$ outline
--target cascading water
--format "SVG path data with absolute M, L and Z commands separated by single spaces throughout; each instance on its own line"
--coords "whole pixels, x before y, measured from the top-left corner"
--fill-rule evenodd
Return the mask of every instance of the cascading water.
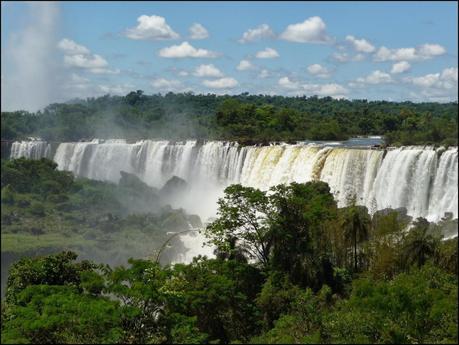
M 178 205 L 204 217 L 215 216 L 216 201 L 228 184 L 237 183 L 266 190 L 271 186 L 282 183 L 303 182 L 317 179 L 327 182 L 335 196 L 339 206 L 345 206 L 354 196 L 357 203 L 368 207 L 370 212 L 389 207 L 395 208 L 406 207 L 409 215 L 437 221 L 448 211 L 457 219 L 458 152 L 457 148 L 405 147 L 388 149 L 386 156 L 382 150 L 325 146 L 314 144 L 282 144 L 258 147 L 254 146 L 241 147 L 237 143 L 213 141 L 202 143 L 196 141 L 176 142 L 144 140 L 129 144 L 124 140 L 96 140 L 90 142 L 60 143 L 53 158 L 59 169 L 71 171 L 76 175 L 99 180 L 118 182 L 121 170 L 135 174 L 149 185 L 159 188 L 174 175 L 186 180 L 191 188 L 190 196 L 180 201 Z M 50 157 L 50 145 L 42 141 L 23 142 L 12 143 L 11 158 L 26 157 L 31 158 Z
M 14 142 L 11 147 L 10 158 L 16 158 L 23 157 L 31 159 L 39 159 L 43 157 L 47 158 L 51 158 L 51 148 L 50 144 L 45 141 L 37 140 L 29 141 Z
M 458 148 L 409 147 L 391 148 L 384 157 L 384 151 L 367 148 L 332 147 L 314 144 L 282 144 L 258 147 L 254 146 L 241 147 L 236 143 L 215 141 L 200 143 L 196 141 L 176 142 L 144 140 L 129 144 L 124 140 L 95 140 L 90 142 L 62 143 L 58 146 L 53 158 L 59 169 L 71 171 L 76 175 L 93 179 L 118 182 L 122 171 L 133 173 L 149 185 L 160 188 L 174 175 L 186 180 L 190 187 L 190 192 L 175 202 L 174 207 L 184 207 L 188 212 L 200 215 L 204 220 L 216 215 L 217 199 L 222 196 L 224 188 L 230 184 L 237 183 L 266 190 L 279 183 L 302 182 L 321 180 L 327 182 L 335 196 L 339 206 L 344 206 L 355 197 L 356 204 L 366 205 L 371 213 L 381 209 L 405 207 L 411 217 L 424 217 L 431 221 L 438 221 L 449 211 L 454 218 L 458 218 Z M 11 158 L 26 157 L 35 159 L 50 156 L 50 149 L 47 142 L 16 142 L 12 145 Z M 182 238 L 191 254 L 199 251 L 196 244 L 203 241 L 199 236 L 188 234 Z

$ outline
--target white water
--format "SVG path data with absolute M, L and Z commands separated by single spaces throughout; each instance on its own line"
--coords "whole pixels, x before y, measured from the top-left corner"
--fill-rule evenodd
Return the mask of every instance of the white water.
M 60 143 L 53 157 L 59 169 L 71 171 L 76 175 L 99 180 L 118 182 L 122 170 L 135 174 L 149 185 L 160 188 L 174 175 L 184 179 L 190 184 L 191 192 L 188 198 L 178 201 L 177 205 L 205 218 L 215 216 L 217 198 L 222 195 L 224 188 L 233 182 L 265 190 L 279 183 L 304 182 L 317 179 L 327 182 L 335 196 L 339 206 L 345 206 L 354 195 L 357 203 L 368 207 L 370 212 L 389 207 L 395 208 L 406 207 L 409 215 L 416 217 L 425 217 L 432 221 L 438 220 L 447 212 L 452 212 L 455 219 L 458 215 L 458 153 L 457 148 L 405 147 L 388 150 L 386 155 L 380 150 L 323 146 L 315 144 L 300 144 L 294 145 L 282 144 L 259 147 L 252 146 L 242 147 L 235 143 L 213 141 L 200 144 L 196 141 L 176 142 L 143 140 L 130 144 L 123 140 L 95 140 L 90 142 Z M 42 141 L 12 143 L 11 158 L 25 157 L 37 158 L 50 156 L 50 145 Z
M 39 159 L 43 157 L 50 158 L 51 154 L 51 149 L 50 144 L 44 141 L 27 141 L 15 142 L 12 144 L 10 156 L 14 158 L 24 157 L 30 159 Z
M 178 201 L 172 206 L 185 208 L 188 212 L 200 215 L 204 219 L 215 216 L 218 198 L 222 196 L 224 188 L 230 184 L 237 183 L 266 190 L 272 186 L 282 183 L 322 180 L 329 184 L 339 206 L 344 206 L 355 196 L 358 204 L 367 206 L 371 213 L 381 209 L 405 207 L 411 217 L 426 217 L 430 221 L 437 221 L 443 217 L 445 212 L 451 212 L 454 218 L 458 218 L 458 148 L 407 147 L 388 149 L 386 156 L 382 150 L 359 148 L 333 147 L 328 145 L 306 144 L 289 145 L 283 144 L 259 147 L 254 146 L 242 147 L 235 143 L 214 141 L 201 144 L 195 141 L 177 142 L 143 140 L 130 144 L 123 140 L 93 140 L 92 142 L 60 143 L 53 157 L 59 169 L 71 171 L 76 175 L 99 180 L 119 182 L 120 171 L 127 171 L 136 175 L 149 185 L 160 188 L 174 175 L 184 179 L 189 183 L 191 191 L 188 195 Z M 31 158 L 50 157 L 50 146 L 44 142 L 14 142 L 11 151 L 11 158 L 26 157 Z M 197 254 L 197 242 L 202 243 L 201 235 L 190 234 L 182 237 L 191 256 Z

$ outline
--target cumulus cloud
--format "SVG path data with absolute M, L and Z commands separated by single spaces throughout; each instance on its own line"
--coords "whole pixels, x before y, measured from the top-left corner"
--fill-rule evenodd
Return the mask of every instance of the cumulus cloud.
M 275 58 L 279 57 L 279 54 L 275 49 L 267 47 L 267 48 L 263 50 L 256 53 L 256 57 L 259 58 Z
M 259 74 L 258 77 L 263 79 L 266 78 L 270 77 L 271 74 L 270 73 L 267 69 L 262 69 Z
M 218 89 L 228 89 L 236 87 L 238 85 L 238 81 L 233 78 L 229 77 L 219 78 L 221 79 L 211 80 L 204 80 L 203 83 L 206 87 Z
M 279 37 L 284 40 L 295 42 L 304 43 L 327 43 L 333 40 L 327 35 L 326 30 L 326 25 L 322 19 L 317 16 L 307 18 L 304 22 L 295 24 L 288 25 L 286 29 L 281 33 Z
M 300 83 L 292 81 L 289 77 L 283 77 L 279 79 L 278 84 L 282 87 L 287 89 L 294 90 L 298 89 L 301 87 Z
M 425 60 L 433 58 L 433 57 L 442 55 L 446 53 L 446 49 L 442 46 L 437 44 L 424 44 L 415 48 L 411 47 L 407 48 L 390 49 L 384 46 L 380 47 L 376 52 L 373 57 L 375 62 L 396 61 L 406 61 Z
M 64 56 L 64 61 L 66 65 L 73 67 L 85 68 L 87 69 L 100 68 L 108 66 L 108 62 L 103 58 L 99 55 L 95 54 L 91 56 L 87 55 L 77 54 L 78 55 Z
M 356 79 L 357 83 L 370 84 L 379 84 L 390 83 L 393 81 L 391 76 L 387 73 L 383 72 L 379 70 L 375 70 L 367 76 L 362 78 L 360 78 Z
M 391 71 L 392 74 L 398 74 L 403 73 L 410 70 L 411 66 L 407 61 L 402 61 L 394 64 L 393 65 Z
M 278 85 L 285 89 L 289 90 L 295 94 L 307 94 L 321 96 L 330 96 L 336 98 L 343 98 L 349 91 L 344 87 L 336 83 L 322 84 L 312 84 L 310 83 L 302 84 L 296 81 L 292 81 L 289 77 L 283 77 L 278 80 Z
M 179 45 L 173 45 L 170 47 L 162 48 L 159 52 L 159 56 L 167 58 L 185 58 L 189 57 L 196 58 L 216 58 L 219 54 L 215 52 L 204 49 L 199 48 L 195 48 L 190 44 L 186 41 Z
M 241 60 L 237 67 L 236 68 L 237 70 L 242 71 L 253 69 L 256 67 L 248 60 Z
M 339 62 L 343 63 L 352 61 L 353 62 L 363 61 L 365 59 L 365 55 L 360 53 L 355 55 L 351 55 L 345 52 L 336 52 L 332 54 L 332 59 L 338 62 Z
M 242 38 L 238 41 L 241 43 L 246 43 L 256 41 L 262 39 L 269 38 L 273 38 L 275 37 L 274 33 L 271 29 L 268 24 L 263 24 L 253 29 L 250 29 L 245 32 L 244 31 Z
M 209 37 L 209 34 L 206 28 L 202 25 L 198 23 L 194 23 L 189 29 L 191 39 L 198 40 L 205 39 Z
M 345 39 L 348 43 L 349 42 L 356 51 L 364 53 L 371 53 L 375 51 L 375 48 L 371 43 L 364 39 L 358 39 L 351 35 L 347 35 Z
M 65 54 L 70 55 L 83 55 L 90 54 L 90 53 L 89 49 L 83 46 L 78 44 L 70 39 L 64 38 L 58 44 L 58 48 L 65 52 Z
M 457 88 L 458 76 L 458 67 L 445 68 L 441 73 L 436 73 L 424 75 L 419 77 L 405 78 L 405 81 L 417 86 L 427 88 L 431 88 L 450 89 Z
M 165 18 L 160 16 L 154 15 L 150 16 L 142 15 L 137 18 L 138 25 L 134 28 L 126 29 L 125 36 L 131 39 L 138 40 L 161 40 L 178 39 L 180 36 L 175 32 L 172 29 L 166 22 Z
M 121 84 L 117 85 L 98 85 L 98 87 L 100 91 L 100 93 L 105 94 L 119 95 L 123 96 L 127 94 L 134 89 L 134 86 L 129 84 Z
M 450 68 L 446 68 L 441 72 L 429 74 L 417 77 L 407 77 L 402 81 L 413 85 L 419 89 L 419 91 L 409 94 L 416 99 L 443 102 L 448 101 L 457 100 L 458 84 L 458 67 L 452 67 Z
M 112 70 L 107 68 L 109 64 L 102 56 L 95 54 L 91 54 L 90 50 L 82 45 L 78 44 L 72 40 L 65 38 L 58 43 L 58 48 L 64 52 L 64 64 L 69 67 L 84 69 L 89 71 L 95 74 L 117 74 L 120 72 L 119 69 Z
M 152 81 L 151 84 L 154 88 L 175 88 L 182 85 L 180 81 L 176 80 L 170 80 L 163 78 L 159 78 Z
M 223 77 L 224 74 L 216 67 L 212 64 L 204 65 L 204 64 L 197 67 L 193 75 L 199 77 Z
M 321 78 L 326 78 L 330 76 L 330 71 L 326 68 L 322 66 L 319 64 L 314 64 L 309 66 L 308 65 L 307 69 L 310 74 Z
M 151 86 L 155 89 L 161 92 L 184 92 L 191 91 L 191 88 L 187 87 L 185 87 L 181 81 L 177 80 L 161 78 L 158 78 L 151 81 Z

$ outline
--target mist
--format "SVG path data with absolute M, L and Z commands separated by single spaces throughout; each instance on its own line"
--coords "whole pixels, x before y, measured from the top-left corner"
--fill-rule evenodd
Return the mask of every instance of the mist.
M 2 50 L 2 94 L 1 99 L 2 111 L 17 110 L 37 111 L 55 100 L 59 89 L 59 78 L 61 74 L 56 49 L 57 36 L 60 24 L 60 11 L 58 2 L 28 2 L 26 5 L 25 24 L 19 31 L 8 33 L 6 45 L 6 49 Z M 9 6 L 3 6 L 2 11 L 9 11 Z

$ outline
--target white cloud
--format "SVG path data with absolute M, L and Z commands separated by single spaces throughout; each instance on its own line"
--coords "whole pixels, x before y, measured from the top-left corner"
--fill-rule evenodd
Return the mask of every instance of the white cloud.
M 457 88 L 458 76 L 458 67 L 453 67 L 444 69 L 441 73 L 437 73 L 429 74 L 423 76 L 410 78 L 405 78 L 404 81 L 411 83 L 416 86 L 427 88 L 452 89 Z
M 159 40 L 178 39 L 179 35 L 175 32 L 172 29 L 166 22 L 165 18 L 158 16 L 154 15 L 150 16 L 142 15 L 137 18 L 138 24 L 136 27 L 132 28 L 126 30 L 125 35 L 129 38 L 136 40 L 145 40 L 149 39 L 154 40 Z
M 430 59 L 436 56 L 442 55 L 446 53 L 446 49 L 440 45 L 436 44 L 424 44 L 415 48 L 411 47 L 407 48 L 390 49 L 384 46 L 380 47 L 378 51 L 373 55 L 374 61 L 378 62 L 393 61 L 406 61 L 425 60 Z
M 236 69 L 242 71 L 253 69 L 256 67 L 248 60 L 241 60 Z
M 99 68 L 93 68 L 89 70 L 91 71 L 89 72 L 96 74 L 119 74 L 121 71 L 119 69 L 115 69 Z
M 304 84 L 303 87 L 304 90 L 309 93 L 320 96 L 330 96 L 338 98 L 343 98 L 346 93 L 347 95 L 348 91 L 348 90 L 342 86 L 338 84 L 334 83 L 329 83 L 331 84 Z
M 275 58 L 279 57 L 279 54 L 275 49 L 267 47 L 265 50 L 260 51 L 256 53 L 256 57 L 259 58 Z
M 450 67 L 452 68 L 447 68 L 442 71 L 441 77 L 443 80 L 455 82 L 457 83 L 458 81 L 458 68 L 456 67 Z
M 299 83 L 290 80 L 289 77 L 283 77 L 279 79 L 278 84 L 282 87 L 287 89 L 294 90 L 298 89 L 301 87 Z
M 313 75 L 322 78 L 326 78 L 330 76 L 330 71 L 326 68 L 322 66 L 319 64 L 314 64 L 307 67 L 308 72 Z
M 177 80 L 170 80 L 163 78 L 159 78 L 152 81 L 151 84 L 154 88 L 167 88 L 181 86 L 181 82 Z
M 90 53 L 89 49 L 83 46 L 78 44 L 72 40 L 65 38 L 58 43 L 58 48 L 62 50 L 65 54 L 69 55 L 90 54 Z
M 411 66 L 407 61 L 403 61 L 393 64 L 391 71 L 392 74 L 398 74 L 403 73 L 409 70 L 410 70 Z
M 284 32 L 279 36 L 281 39 L 294 42 L 305 43 L 326 43 L 331 41 L 326 32 L 326 26 L 322 19 L 317 16 L 307 18 L 304 22 L 295 24 L 288 25 Z
M 390 83 L 393 81 L 391 77 L 388 73 L 383 72 L 379 70 L 376 70 L 371 73 L 367 76 L 363 78 L 359 78 L 356 80 L 358 83 L 369 84 L 379 84 Z
M 418 47 L 418 49 L 419 55 L 425 57 L 430 57 L 442 55 L 446 53 L 446 49 L 442 46 L 437 44 L 425 44 Z
M 198 40 L 205 39 L 209 37 L 209 34 L 206 28 L 202 25 L 198 23 L 194 23 L 189 29 L 191 39 Z
M 132 85 L 128 84 L 124 84 L 122 85 L 98 85 L 99 90 L 104 94 L 108 94 L 121 95 L 123 96 L 127 94 L 135 88 Z
M 298 95 L 303 94 L 307 94 L 321 96 L 330 96 L 336 98 L 344 98 L 349 91 L 341 85 L 335 83 L 323 84 L 309 84 L 311 83 L 301 84 L 298 82 L 290 80 L 289 77 L 283 77 L 279 79 L 278 83 L 281 87 L 289 90 Z
M 199 48 L 195 48 L 186 41 L 179 45 L 174 45 L 170 47 L 162 48 L 159 52 L 159 56 L 167 58 L 185 58 L 189 57 L 196 58 L 215 58 L 220 54 L 208 50 Z
M 423 76 L 411 78 L 407 78 L 406 80 L 411 81 L 414 85 L 422 87 L 432 87 L 439 83 L 440 79 L 440 73 L 436 73 L 434 74 L 428 74 Z
M 267 78 L 271 75 L 270 73 L 267 69 L 262 69 L 264 70 L 261 70 L 258 76 L 260 78 L 265 79 L 263 78 Z
M 103 58 L 99 55 L 95 54 L 91 56 L 87 55 L 77 54 L 79 55 L 64 56 L 64 62 L 67 66 L 83 68 L 87 69 L 100 68 L 108 66 L 108 62 Z
M 161 78 L 158 78 L 151 81 L 151 86 L 155 89 L 159 90 L 161 93 L 161 91 L 174 92 L 184 92 L 190 89 L 188 88 L 184 88 L 184 87 L 181 81 L 177 80 Z
M 184 77 L 189 75 L 189 72 L 187 71 L 181 70 L 183 71 L 179 71 L 178 74 L 180 76 Z
M 406 77 L 403 81 L 411 84 L 419 88 L 419 91 L 411 93 L 410 96 L 421 101 L 426 101 L 424 100 L 443 102 L 448 101 L 457 100 L 458 84 L 458 67 L 452 67 L 450 68 L 445 68 L 442 72 L 429 74 L 417 77 Z
M 345 39 L 346 41 L 350 42 L 350 43 L 356 51 L 366 53 L 371 53 L 375 51 L 375 48 L 371 43 L 364 39 L 358 39 L 351 35 L 347 35 Z
M 223 77 L 224 74 L 216 67 L 212 64 L 207 64 L 209 65 L 201 65 L 197 67 L 194 73 L 194 76 L 201 77 Z
M 265 24 L 263 24 L 253 29 L 249 29 L 248 31 L 244 32 L 242 37 L 239 41 L 240 43 L 244 43 L 251 42 L 265 38 L 271 38 L 275 37 L 275 36 L 269 25 Z
M 233 78 L 228 77 L 222 78 L 214 80 L 204 80 L 202 84 L 210 88 L 223 89 L 227 89 L 236 87 L 238 85 L 238 81 Z
M 64 62 L 65 66 L 83 69 L 85 69 L 95 74 L 119 74 L 120 70 L 118 69 L 112 70 L 108 68 L 108 62 L 101 56 L 97 54 L 91 54 L 90 50 L 82 45 L 78 44 L 72 40 L 66 38 L 61 40 L 58 44 L 58 48 L 64 52 Z
M 345 62 L 353 61 L 354 62 L 361 61 L 365 59 L 365 55 L 360 53 L 352 56 L 345 52 L 342 53 L 336 52 L 332 54 L 332 59 L 336 61 L 344 63 Z

